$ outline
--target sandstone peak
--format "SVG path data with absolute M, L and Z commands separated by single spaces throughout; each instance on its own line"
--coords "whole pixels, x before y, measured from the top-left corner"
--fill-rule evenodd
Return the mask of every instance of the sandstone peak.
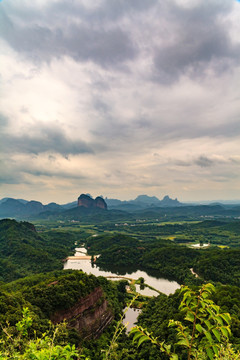
M 105 201 L 102 197 L 99 196 L 94 199 L 88 195 L 86 194 L 81 194 L 78 199 L 78 206 L 81 206 L 87 208 L 96 208 L 107 209 L 107 205 Z

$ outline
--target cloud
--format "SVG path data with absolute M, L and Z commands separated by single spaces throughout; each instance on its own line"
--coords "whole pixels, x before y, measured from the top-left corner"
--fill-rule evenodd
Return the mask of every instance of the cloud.
M 232 10 L 232 3 L 224 1 L 217 2 L 215 1 L 210 1 L 206 3 L 202 2 L 194 6 L 187 8 L 179 6 L 175 7 L 173 3 L 169 2 L 174 19 L 174 26 L 170 35 L 169 42 L 155 49 L 154 63 L 156 71 L 154 76 L 157 81 L 168 84 L 178 81 L 179 77 L 185 75 L 194 78 L 199 78 L 202 76 L 208 76 L 213 73 L 218 74 L 230 70 L 234 63 L 238 63 L 240 56 L 240 48 L 239 44 L 234 44 L 231 39 L 229 33 L 228 24 L 222 21 L 222 17 Z
M 34 129 L 28 130 L 26 129 L 27 134 L 17 135 L 9 134 L 5 134 L 5 135 L 2 141 L 2 146 L 4 150 L 8 153 L 15 153 L 38 154 L 46 152 L 52 152 L 61 154 L 65 156 L 72 154 L 77 155 L 75 154 L 94 153 L 91 147 L 87 145 L 84 141 L 80 140 L 72 140 L 64 134 L 64 131 L 55 125 L 55 128 L 45 127 L 35 127 Z
M 205 156 L 201 156 L 194 162 L 201 167 L 209 167 L 214 165 L 213 159 L 212 161 L 210 158 L 209 158 Z
M 84 177 L 81 173 L 70 173 L 66 171 L 63 170 L 65 169 L 59 170 L 57 170 L 53 168 L 51 170 L 50 166 L 48 169 L 42 170 L 36 169 L 33 165 L 32 169 L 31 167 L 27 167 L 24 169 L 22 169 L 22 173 L 25 174 L 29 174 L 34 176 L 35 177 L 55 177 L 65 179 L 76 180 L 80 180 L 85 179 L 85 175 Z
M 54 9 L 46 8 L 49 13 L 46 15 L 49 19 L 49 25 L 43 20 L 41 24 L 41 15 L 39 12 L 39 19 L 35 22 L 26 22 L 24 25 L 21 18 L 22 12 L 13 14 L 16 16 L 11 18 L 11 8 L 10 11 L 10 16 L 3 10 L 0 17 L 1 24 L 0 35 L 15 51 L 22 53 L 36 62 L 49 62 L 54 58 L 58 58 L 68 56 L 78 61 L 92 61 L 102 66 L 114 66 L 125 61 L 134 59 L 137 54 L 137 50 L 127 32 L 117 26 L 108 28 L 101 24 L 95 28 L 94 24 L 85 21 L 81 21 L 81 10 L 78 14 L 78 21 L 75 22 L 76 13 L 69 12 L 70 21 L 65 22 L 65 27 L 62 26 L 62 22 L 58 23 L 50 20 L 50 16 Z M 66 15 L 60 12 L 63 22 Z M 65 3 L 66 10 L 69 6 L 69 3 Z M 17 17 L 17 22 L 14 18 Z
M 0 126 L 3 163 L 1 169 L 3 192 L 19 191 L 31 187 L 32 195 L 41 193 L 45 198 L 57 201 L 57 190 L 61 188 L 61 196 L 68 202 L 67 196 L 80 188 L 97 196 L 98 192 L 108 196 L 131 198 L 147 189 L 150 195 L 162 196 L 168 193 L 181 198 L 182 194 L 188 197 L 221 193 L 232 194 L 239 191 L 239 145 L 240 137 L 239 78 L 240 74 L 239 59 L 239 4 L 233 0 L 168 0 L 164 1 L 150 0 L 88 1 L 44 0 L 8 0 L 1 2 L 0 20 L 1 64 L 0 76 L 2 88 Z
M 152 79 L 166 85 L 176 82 L 184 74 L 191 77 L 209 76 L 209 72 L 218 73 L 228 71 L 240 58 L 240 45 L 233 42 L 230 35 L 228 22 L 222 20 L 232 11 L 234 1 L 219 1 L 211 0 L 206 3 L 201 1 L 187 7 L 181 2 L 168 0 L 164 4 L 154 0 L 148 1 L 130 1 L 122 0 L 118 2 L 101 1 L 96 4 L 89 5 L 82 2 L 57 1 L 24 8 L 10 1 L 2 7 L 0 22 L 0 35 L 12 48 L 36 62 L 49 62 L 56 58 L 68 56 L 79 62 L 91 61 L 103 67 L 111 67 L 116 68 L 120 65 L 125 69 L 128 61 L 136 61 L 141 57 L 153 64 L 150 75 Z
M 233 163 L 235 165 L 239 164 L 240 166 L 240 161 L 239 156 L 231 156 L 217 155 L 213 153 L 214 154 L 208 155 L 210 156 L 204 155 L 202 154 L 196 157 L 189 154 L 181 159 L 171 158 L 168 160 L 170 164 L 173 164 L 180 167 L 191 167 L 191 168 L 196 165 L 202 168 L 212 168 L 217 166 L 222 168 L 225 167 L 231 167 Z
M 9 184 L 28 184 L 28 185 L 41 182 L 49 185 L 54 188 L 52 182 L 60 180 L 68 184 L 81 181 L 87 178 L 81 168 L 76 168 L 74 158 L 68 159 L 58 154 L 54 156 L 43 153 L 39 153 L 38 155 L 30 153 L 10 153 L 7 159 L 2 151 L 0 162 L 1 169 L 0 178 L 0 185 Z M 83 167 L 84 165 L 84 161 L 82 161 Z
M 8 120 L 6 116 L 0 113 L 0 128 L 6 128 L 7 124 L 8 124 Z

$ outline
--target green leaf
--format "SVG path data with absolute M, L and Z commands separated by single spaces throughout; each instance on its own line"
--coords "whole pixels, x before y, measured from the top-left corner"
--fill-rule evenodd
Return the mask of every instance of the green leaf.
M 206 292 L 203 292 L 202 295 L 203 300 L 204 299 L 208 297 L 210 295 Z
M 212 326 L 209 320 L 205 320 L 204 322 L 208 329 L 210 329 Z
M 135 341 L 139 338 L 143 336 L 144 336 L 144 334 L 140 332 L 138 333 L 136 333 L 133 338 L 133 341 Z
M 202 333 L 204 329 L 203 328 L 200 324 L 196 324 L 196 330 L 200 333 Z
M 219 353 L 218 348 L 216 345 L 213 345 L 212 348 L 216 356 L 218 356 Z
M 181 285 L 180 293 L 181 292 L 182 293 L 183 292 L 190 291 L 189 287 L 187 286 Z
M 215 316 L 215 320 L 216 320 L 218 324 L 223 325 L 223 323 L 222 318 L 218 315 Z
M 212 307 L 214 311 L 218 314 L 220 309 L 220 307 L 218 305 L 212 304 Z
M 221 335 L 219 331 L 216 329 L 212 329 L 212 331 L 215 336 L 220 343 L 220 341 Z
M 224 337 L 225 336 L 227 338 L 228 338 L 228 334 L 229 336 L 228 331 L 226 327 L 220 327 L 220 329 Z
M 130 332 L 131 334 L 137 332 L 139 332 L 139 330 L 140 332 L 139 327 L 133 327 Z
M 178 360 L 178 355 L 176 354 L 172 354 L 170 358 L 170 360 Z
M 210 315 L 210 316 L 214 317 L 215 315 L 211 309 L 212 308 L 207 307 L 206 310 Z
M 164 344 L 164 347 L 167 354 L 169 354 L 171 349 L 171 345 Z
M 206 337 L 210 344 L 212 344 L 213 340 L 211 335 L 210 332 L 206 331 L 204 333 Z
M 178 325 L 178 321 L 175 321 L 171 319 L 170 321 L 169 319 L 169 322 L 168 327 L 177 326 Z
M 212 360 L 213 360 L 213 354 L 212 350 L 208 347 L 207 346 L 206 350 L 208 357 Z
M 206 284 L 204 287 L 204 291 L 206 291 L 210 293 L 215 292 L 215 288 L 214 285 L 213 285 L 210 283 Z
M 188 297 L 192 297 L 192 291 L 189 290 L 185 292 L 183 298 L 183 303 Z
M 189 343 L 187 339 L 185 338 L 184 338 L 180 340 L 175 344 L 180 345 L 182 345 L 188 347 L 189 347 Z
M 139 347 L 143 342 L 148 341 L 150 340 L 148 336 L 144 335 L 139 339 L 138 346 Z
M 231 320 L 231 317 L 229 313 L 223 313 L 219 314 L 222 318 L 227 324 L 230 324 Z
M 189 311 L 185 317 L 185 320 L 187 320 L 191 322 L 194 322 L 194 314 L 190 312 Z
M 229 335 L 231 335 L 231 331 L 230 326 L 231 325 L 226 326 L 227 332 L 228 330 Z

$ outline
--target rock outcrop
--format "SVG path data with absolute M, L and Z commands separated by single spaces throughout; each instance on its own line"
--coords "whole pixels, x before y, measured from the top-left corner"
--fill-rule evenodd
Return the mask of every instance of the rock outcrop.
M 104 296 L 103 292 L 101 287 L 98 287 L 91 293 L 87 296 L 81 299 L 72 307 L 66 310 L 62 310 L 57 312 L 51 317 L 51 321 L 55 324 L 60 322 L 64 320 L 67 322 L 68 326 L 74 328 L 81 334 L 84 339 L 97 338 L 102 332 L 111 322 L 113 318 L 113 315 Z
M 167 194 L 161 201 L 161 206 L 172 207 L 176 206 L 180 206 L 182 205 L 178 200 L 177 198 L 173 199 L 171 199 Z
M 103 209 L 107 209 L 107 205 L 104 199 L 103 198 L 98 196 L 94 201 L 95 201 L 95 207 L 101 208 Z
M 87 208 L 96 208 L 107 209 L 107 205 L 105 201 L 102 197 L 96 197 L 96 199 L 91 198 L 90 196 L 85 194 L 81 194 L 78 199 L 78 206 L 81 206 Z

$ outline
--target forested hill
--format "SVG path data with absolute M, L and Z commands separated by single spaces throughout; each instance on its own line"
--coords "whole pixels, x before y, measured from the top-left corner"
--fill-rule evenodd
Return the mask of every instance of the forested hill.
M 125 294 L 119 292 L 120 282 L 110 282 L 106 279 L 102 277 L 97 278 L 93 275 L 88 275 L 81 271 L 66 270 L 38 274 L 26 277 L 7 284 L 0 284 L 0 323 L 5 325 L 7 321 L 11 326 L 21 319 L 21 309 L 25 307 L 29 308 L 33 320 L 31 337 L 40 336 L 49 329 L 49 319 L 55 324 L 62 321 L 61 317 L 65 319 L 69 325 L 64 335 L 60 334 L 56 340 L 62 343 L 63 341 L 79 344 L 87 336 L 91 338 L 95 337 L 96 333 L 99 335 L 112 320 L 114 318 L 118 318 L 123 306 L 122 302 Z M 0 339 L 3 335 L 4 331 L 0 327 Z M 1 353 L 1 343 L 0 346 L 0 357 L 2 360 Z M 7 331 L 13 331 L 10 327 Z
M 58 269 L 62 269 L 62 261 L 71 251 L 74 247 L 74 244 L 76 240 L 74 234 L 64 234 L 56 232 L 41 234 L 37 233 L 34 226 L 27 222 L 18 222 L 14 220 L 6 219 L 0 221 L 0 281 L 11 281 L 31 274 Z

